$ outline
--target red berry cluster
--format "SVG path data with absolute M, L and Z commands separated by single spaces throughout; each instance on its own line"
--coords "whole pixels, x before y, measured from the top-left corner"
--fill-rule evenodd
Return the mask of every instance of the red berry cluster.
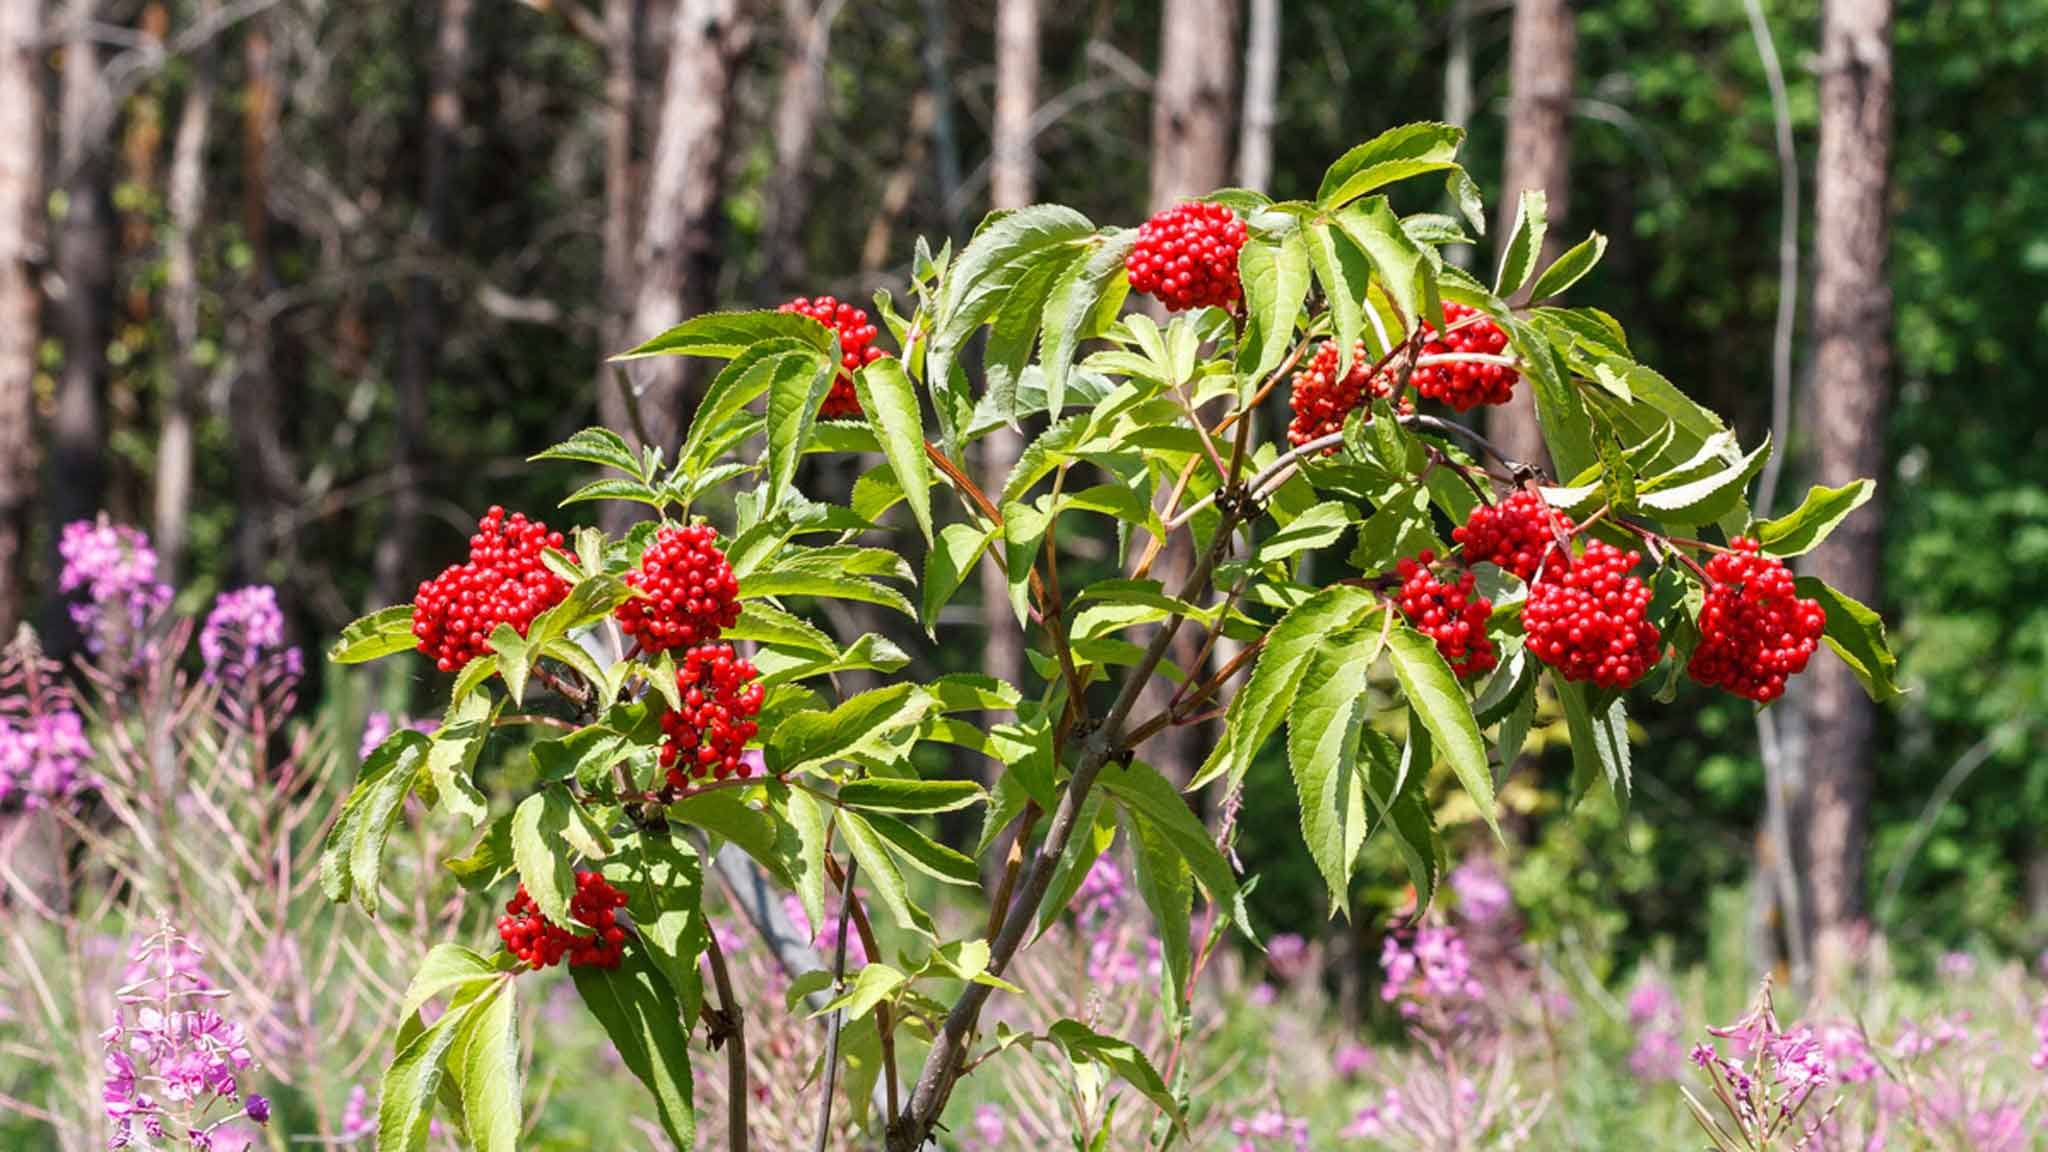
M 477 533 L 470 538 L 469 562 L 449 567 L 433 579 L 420 584 L 414 601 L 413 628 L 418 650 L 434 658 L 441 671 L 456 671 L 487 650 L 487 639 L 499 624 L 509 624 L 523 636 L 535 616 L 560 602 L 568 595 L 569 585 L 543 565 L 542 552 L 563 546 L 562 534 L 549 532 L 545 524 L 517 512 L 508 518 L 503 508 L 493 505 L 479 523 Z
M 1825 632 L 1826 612 L 1816 600 L 1797 598 L 1793 575 L 1779 559 L 1762 555 L 1757 540 L 1739 537 L 1731 542 L 1732 552 L 1715 555 L 1706 566 L 1710 581 L 1698 622 L 1701 638 L 1688 663 L 1687 672 L 1693 679 L 1762 704 L 1782 696 L 1787 678 L 1803 671 Z
M 622 628 L 650 653 L 711 642 L 736 621 L 740 611 L 736 577 L 724 553 L 716 545 L 716 531 L 707 524 L 662 528 L 643 554 L 639 569 L 625 574 L 624 582 L 647 595 L 626 601 L 615 611 Z
M 1642 559 L 1637 552 L 1626 552 L 1597 539 L 1587 544 L 1583 554 L 1575 558 L 1552 556 L 1539 579 L 1531 585 L 1522 618 L 1530 652 L 1572 682 L 1591 682 L 1605 688 L 1625 688 L 1640 680 L 1659 659 L 1662 643 L 1659 631 L 1647 617 L 1650 588 L 1629 572 Z
M 885 355 L 881 349 L 872 346 L 879 332 L 869 314 L 863 309 L 830 296 L 820 296 L 815 298 L 798 298 L 780 306 L 778 311 L 805 315 L 837 331 L 840 343 L 842 368 L 820 408 L 819 416 L 824 419 L 859 418 L 862 414 L 852 377 L 863 367 Z
M 1474 575 L 1467 570 L 1454 582 L 1439 579 L 1430 568 L 1435 555 L 1426 549 L 1413 559 L 1403 558 L 1396 567 L 1402 583 L 1396 594 L 1396 602 L 1403 614 L 1416 629 L 1434 640 L 1440 653 L 1456 675 L 1465 679 L 1491 670 L 1498 662 L 1498 652 L 1484 630 L 1492 610 L 1492 602 L 1474 591 Z
M 1189 201 L 1157 213 L 1142 225 L 1125 264 L 1132 289 L 1158 298 L 1170 312 L 1210 307 L 1232 308 L 1242 295 L 1237 256 L 1247 237 L 1244 224 L 1231 209 L 1221 204 Z
M 626 930 L 617 923 L 616 911 L 627 903 L 625 896 L 594 871 L 578 871 L 570 908 L 573 919 L 593 932 L 587 936 L 579 935 L 544 918 L 522 884 L 497 922 L 499 936 L 508 951 L 534 969 L 548 968 L 566 958 L 571 967 L 593 966 L 616 969 L 621 958 Z
M 686 789 L 691 779 L 709 776 L 719 780 L 750 775 L 753 767 L 743 761 L 743 749 L 759 728 L 751 718 L 759 714 L 764 700 L 764 688 L 754 681 L 758 673 L 752 662 L 738 658 L 730 645 L 708 644 L 689 649 L 676 676 L 683 707 L 664 713 L 660 722 L 666 737 L 659 759 L 671 788 Z
M 1481 362 L 1459 362 L 1416 366 L 1409 378 L 1419 393 L 1462 412 L 1478 406 L 1505 403 L 1511 398 L 1518 375 L 1511 367 Z M 1421 357 L 1455 354 L 1501 355 L 1508 344 L 1507 334 L 1491 319 L 1471 307 L 1447 301 L 1442 305 L 1448 329 L 1442 335 L 1425 323 Z
M 1362 340 L 1354 343 L 1351 367 L 1341 378 L 1336 377 L 1340 359 L 1338 343 L 1325 340 L 1314 355 L 1290 380 L 1290 405 L 1294 414 L 1288 433 L 1289 441 L 1297 447 L 1319 438 L 1340 432 L 1349 412 L 1376 399 L 1391 395 L 1392 379 L 1384 372 L 1368 381 L 1373 363 Z M 1412 412 L 1412 406 L 1405 398 L 1399 406 L 1403 414 Z M 1325 456 L 1336 453 L 1335 446 L 1324 450 Z
M 1465 563 L 1491 562 L 1526 581 L 1533 579 L 1546 554 L 1556 551 L 1559 531 L 1568 537 L 1574 531 L 1572 518 L 1549 508 L 1538 494 L 1519 489 L 1496 505 L 1481 505 L 1472 512 L 1465 524 L 1453 530 L 1453 540 L 1461 546 Z

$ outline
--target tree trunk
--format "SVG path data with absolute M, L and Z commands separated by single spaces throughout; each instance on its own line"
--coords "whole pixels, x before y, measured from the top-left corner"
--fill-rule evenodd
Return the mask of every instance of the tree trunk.
M 1166 0 L 1154 94 L 1150 203 L 1154 212 L 1221 186 L 1230 179 L 1230 136 L 1236 113 L 1235 82 L 1238 63 L 1236 5 L 1205 0 Z M 1140 755 L 1173 782 L 1185 783 L 1202 759 L 1197 728 L 1175 726 L 1164 729 L 1139 748 Z M 1172 589 L 1193 568 L 1192 548 L 1185 533 L 1174 534 L 1155 561 L 1152 576 Z M 1197 676 L 1200 639 L 1193 628 L 1179 631 L 1169 655 L 1182 668 Z M 1145 688 L 1137 712 L 1141 720 L 1168 705 L 1173 690 L 1163 678 L 1154 678 Z M 1132 547 L 1134 559 L 1143 549 Z
M 43 134 L 41 60 L 33 44 L 43 28 L 42 0 L 0 0 L 0 641 L 10 638 L 28 610 L 23 587 L 25 547 L 34 482 L 33 392 L 38 336 L 39 297 L 33 268 L 40 262 Z
M 1244 188 L 1267 192 L 1273 163 L 1273 132 L 1275 123 L 1279 64 L 1281 12 L 1280 0 L 1251 0 L 1248 8 L 1244 73 L 1245 81 L 1238 151 L 1237 183 Z
M 1236 5 L 1215 0 L 1165 0 L 1161 44 L 1155 84 L 1149 204 L 1155 212 L 1187 197 L 1204 194 L 1228 182 L 1236 70 L 1238 66 Z
M 1444 76 L 1444 122 L 1463 128 L 1469 126 L 1473 100 L 1472 55 L 1472 21 L 1471 0 L 1453 0 L 1448 14 L 1447 43 Z M 1467 245 L 1451 245 L 1444 250 L 1445 258 L 1457 267 L 1469 270 L 1474 262 L 1474 247 Z
M 251 17 L 244 39 L 245 77 L 242 162 L 243 232 L 248 255 L 246 278 L 249 290 L 229 417 L 243 507 L 239 522 L 235 567 L 241 580 L 264 580 L 290 534 L 280 520 L 295 501 L 296 466 L 286 440 L 273 357 L 273 339 L 267 305 L 277 286 L 269 246 L 269 151 L 276 132 L 279 114 L 268 14 Z
M 1891 389 L 1891 298 L 1885 270 L 1888 239 L 1886 200 L 1891 133 L 1890 0 L 1829 0 L 1823 8 L 1819 147 L 1816 182 L 1813 382 L 1818 475 L 1830 482 L 1883 474 Z M 1807 874 L 1812 886 L 1817 989 L 1825 989 L 1846 970 L 1864 908 L 1867 828 L 1876 712 L 1843 662 L 1824 652 L 1817 660 L 1809 697 L 1810 737 Z M 1884 521 L 1881 501 L 1875 501 L 1845 523 L 1809 559 L 1807 571 L 1866 604 L 1878 604 Z
M 371 606 L 380 606 L 402 599 L 403 585 L 421 515 L 426 452 L 431 434 L 429 394 L 440 341 L 441 286 L 436 276 L 423 273 L 411 277 L 405 293 L 406 314 L 396 374 L 397 422 L 391 473 L 393 493 L 391 521 L 374 555 Z M 461 89 L 469 54 L 469 21 L 473 0 L 441 0 L 427 103 L 427 121 L 421 149 L 421 189 L 413 226 L 414 258 L 442 263 L 450 168 L 463 120 Z
M 762 248 L 764 255 L 759 293 L 765 302 L 778 302 L 791 285 L 802 285 L 808 272 L 802 226 L 810 210 L 813 140 L 823 105 L 832 26 L 845 0 L 782 0 L 787 39 L 772 120 L 775 173 L 763 205 Z
M 209 41 L 196 51 L 181 108 L 168 181 L 168 219 L 165 238 L 165 304 L 172 345 L 170 391 L 161 414 L 155 484 L 154 535 L 163 579 L 174 584 L 184 572 L 194 471 L 196 408 L 205 370 L 197 357 L 199 338 L 199 286 L 197 276 L 196 239 L 205 212 L 205 158 L 216 80 L 216 58 Z M 197 20 L 206 21 L 216 13 L 216 0 L 200 0 Z
M 50 523 L 52 541 L 63 524 L 92 517 L 102 508 L 106 479 L 104 390 L 111 301 L 113 240 L 105 140 L 97 137 L 94 107 L 101 88 L 99 52 L 91 27 L 97 16 L 93 0 L 69 0 L 64 10 L 63 61 L 60 95 L 57 182 L 64 198 L 64 211 L 56 231 L 56 268 L 61 290 L 55 301 L 56 325 L 64 353 L 51 432 Z M 74 649 L 75 634 L 62 607 L 53 596 L 45 616 L 45 642 L 52 656 L 62 659 Z
M 1547 195 L 1549 229 L 1543 249 L 1546 260 L 1558 255 L 1569 210 L 1569 115 L 1573 86 L 1575 31 L 1569 0 L 1516 0 L 1513 18 L 1506 156 L 1497 208 L 1495 245 L 1505 245 L 1512 231 L 1522 190 L 1540 189 Z M 1513 459 L 1543 465 L 1548 459 L 1536 419 L 1533 392 L 1526 383 L 1516 389 L 1510 402 L 1489 412 L 1489 435 Z
M 996 89 L 993 114 L 990 178 L 991 207 L 1000 210 L 1026 207 L 1033 199 L 1035 158 L 1030 126 L 1036 102 L 1040 61 L 1038 0 L 1000 0 L 996 16 Z M 1022 635 L 1010 606 L 1007 580 L 994 563 L 985 562 L 978 566 L 981 617 L 985 632 L 984 672 L 1002 681 L 1022 686 L 1026 669 Z M 981 441 L 983 486 L 989 492 L 999 492 L 1023 449 L 1023 433 L 1006 425 L 997 428 Z M 1001 855 L 991 852 L 984 857 L 984 873 L 1001 869 Z M 985 771 L 991 789 L 1001 773 L 1000 766 L 988 762 Z
M 708 308 L 714 290 L 718 256 L 717 229 L 737 60 L 745 38 L 734 0 L 679 0 L 674 9 L 670 54 L 636 258 L 638 279 L 627 342 L 642 341 Z M 684 393 L 682 366 L 676 358 L 656 358 L 631 363 L 629 371 L 647 438 L 665 450 L 673 448 L 682 424 Z M 608 423 L 628 427 L 632 422 L 617 388 L 602 389 Z

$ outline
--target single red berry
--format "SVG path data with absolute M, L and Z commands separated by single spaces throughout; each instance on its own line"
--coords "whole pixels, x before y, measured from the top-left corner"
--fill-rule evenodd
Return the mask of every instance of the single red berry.
M 1630 572 L 1641 556 L 1595 540 L 1577 558 L 1551 555 L 1530 587 L 1522 618 L 1530 653 L 1569 680 L 1618 689 L 1631 686 L 1645 676 L 1661 655 L 1661 635 L 1646 615 L 1651 590 Z
M 1393 381 L 1385 371 L 1368 381 L 1372 363 L 1362 340 L 1354 343 L 1351 365 L 1346 373 L 1339 379 L 1340 351 L 1336 341 L 1324 341 L 1305 365 L 1290 378 L 1290 406 L 1294 414 L 1288 432 L 1289 442 L 1298 447 L 1319 438 L 1340 432 L 1350 412 L 1393 393 Z M 1403 415 L 1412 414 L 1412 404 L 1404 398 L 1396 409 Z M 1334 446 L 1324 449 L 1324 455 L 1333 455 L 1338 449 Z
M 1474 574 L 1465 570 L 1454 583 L 1439 579 L 1430 568 L 1435 555 L 1426 549 L 1413 559 L 1403 558 L 1396 566 L 1403 583 L 1395 594 L 1395 602 L 1412 627 L 1433 639 L 1453 673 L 1463 679 L 1479 675 L 1497 666 L 1498 652 L 1484 630 L 1493 609 L 1490 600 L 1474 592 Z
M 1432 325 L 1424 324 L 1425 343 L 1409 379 L 1421 396 L 1440 401 L 1460 412 L 1479 406 L 1505 403 L 1510 399 L 1519 376 L 1503 354 L 1508 344 L 1507 334 L 1487 314 L 1455 302 L 1444 302 L 1443 307 L 1447 328 L 1440 335 Z M 1457 356 L 1461 359 L 1431 364 L 1430 357 Z
M 1465 563 L 1490 562 L 1526 581 L 1533 578 L 1547 555 L 1559 554 L 1557 535 L 1570 536 L 1574 527 L 1571 518 L 1548 507 L 1539 495 L 1525 489 L 1516 491 L 1498 504 L 1477 506 L 1463 525 L 1453 530 L 1453 540 L 1461 546 Z
M 736 577 L 724 553 L 716 545 L 716 532 L 708 524 L 663 527 L 644 551 L 639 568 L 624 575 L 625 583 L 647 595 L 621 603 L 615 614 L 625 632 L 651 653 L 710 642 L 735 623 L 740 612 Z
M 522 883 L 497 922 L 498 933 L 507 950 L 534 970 L 549 967 L 567 959 L 571 967 L 591 966 L 616 969 L 622 955 L 625 932 L 615 913 L 626 904 L 626 897 L 595 871 L 578 871 L 575 878 L 576 889 L 570 900 L 570 918 L 591 932 L 586 936 L 546 920 Z
M 754 664 L 737 656 L 729 644 L 706 644 L 688 650 L 676 675 L 681 707 L 664 713 L 660 722 L 666 738 L 659 757 L 671 788 L 687 789 L 693 779 L 747 777 L 753 769 L 743 756 L 746 743 L 756 735 L 759 727 L 752 718 L 760 713 L 765 693 Z
M 879 332 L 869 314 L 863 309 L 830 296 L 820 296 L 815 298 L 800 297 L 780 306 L 778 311 L 808 316 L 838 333 L 841 352 L 841 368 L 820 408 L 820 419 L 858 419 L 862 414 L 852 378 L 861 368 L 883 357 L 884 351 L 872 346 Z
M 563 536 L 519 512 L 508 517 L 502 507 L 491 507 L 470 539 L 470 561 L 447 568 L 438 576 L 419 585 L 414 602 L 413 629 L 419 651 L 433 657 L 441 671 L 456 671 L 488 650 L 487 639 L 499 624 L 507 624 L 523 636 L 534 617 L 565 599 L 570 585 L 543 564 L 542 553 L 563 547 Z
M 1741 537 L 1730 542 L 1733 551 L 1714 556 L 1705 567 L 1710 580 L 1698 621 L 1700 640 L 1688 661 L 1687 672 L 1692 679 L 1762 704 L 1782 696 L 1788 678 L 1804 670 L 1820 642 L 1826 627 L 1826 613 L 1817 600 L 1797 598 L 1793 575 L 1781 560 L 1761 554 L 1758 541 Z
M 1244 224 L 1230 208 L 1220 204 L 1189 200 L 1158 213 L 1142 224 L 1125 264 L 1132 290 L 1157 297 L 1170 312 L 1209 307 L 1232 308 L 1242 296 L 1237 258 L 1247 236 Z

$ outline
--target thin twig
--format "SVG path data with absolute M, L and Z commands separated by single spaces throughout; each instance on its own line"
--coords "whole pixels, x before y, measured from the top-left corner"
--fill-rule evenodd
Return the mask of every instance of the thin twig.
M 724 954 L 716 939 L 716 933 L 707 932 L 705 953 L 719 1000 L 719 1006 L 712 1021 L 711 1038 L 714 1048 L 723 1043 L 727 1055 L 728 1145 L 732 1152 L 749 1152 L 748 1102 L 750 1098 L 744 1016 L 737 1004 Z
M 843 1010 L 835 1009 L 828 1014 L 826 1025 L 826 1046 L 823 1058 L 822 1086 L 814 1148 L 815 1152 L 826 1152 L 829 1140 L 833 1099 L 836 1089 Z M 852 901 L 851 884 L 857 873 L 857 860 L 850 857 L 846 869 L 832 973 L 834 997 L 844 993 L 847 947 L 847 929 Z

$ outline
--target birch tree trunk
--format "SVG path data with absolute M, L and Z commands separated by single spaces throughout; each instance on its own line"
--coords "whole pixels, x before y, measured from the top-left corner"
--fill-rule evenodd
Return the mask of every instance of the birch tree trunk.
M 0 638 L 9 638 L 26 614 L 23 555 L 34 488 L 33 388 L 40 302 L 33 269 L 40 260 L 43 132 L 41 62 L 33 44 L 42 31 L 42 0 L 0 0 Z
M 1155 212 L 1230 182 L 1230 139 L 1238 108 L 1235 97 L 1239 52 L 1236 4 L 1206 0 L 1165 0 L 1159 61 L 1155 71 L 1150 203 Z M 1149 739 L 1138 752 L 1171 781 L 1185 783 L 1201 761 L 1196 728 L 1171 726 Z M 1183 533 L 1168 542 L 1154 564 L 1152 575 L 1171 587 L 1186 576 L 1193 563 L 1192 547 Z M 1198 662 L 1200 641 L 1192 629 L 1182 629 L 1173 642 L 1172 657 L 1183 669 L 1193 669 Z M 1163 678 L 1148 682 L 1138 710 L 1146 713 L 1166 707 L 1173 693 Z
M 669 61 L 657 127 L 636 259 L 638 277 L 627 342 L 644 340 L 707 308 L 713 294 L 718 255 L 716 237 L 736 63 L 745 38 L 734 0 L 679 0 L 674 9 Z M 673 448 L 681 422 L 685 378 L 676 357 L 635 361 L 629 368 L 646 436 L 664 449 Z M 632 427 L 617 389 L 602 389 L 608 423 L 616 414 L 618 427 Z
M 206 190 L 204 160 L 210 129 L 217 66 L 210 40 L 196 51 L 177 125 L 167 192 L 168 217 L 165 238 L 165 305 L 172 344 L 171 386 L 161 414 L 155 482 L 154 539 L 164 580 L 174 584 L 184 572 L 194 468 L 196 411 L 205 369 L 197 358 L 200 319 L 196 245 L 205 210 Z M 209 20 L 218 8 L 215 0 L 200 0 L 196 19 Z
M 991 207 L 999 210 L 1026 207 L 1034 196 L 1034 153 L 1030 126 L 1036 102 L 1039 67 L 1039 16 L 1037 0 L 1000 0 L 996 15 L 995 57 L 997 73 L 993 117 L 990 177 Z M 1026 671 L 1022 636 L 1011 611 L 1006 578 L 992 563 L 979 564 L 980 612 L 986 638 L 984 672 L 1005 682 L 1021 686 Z M 999 493 L 1023 448 L 1023 433 L 1004 425 L 981 441 L 983 489 Z M 984 857 L 984 874 L 1000 869 L 1001 858 L 993 852 Z M 992 788 L 1002 768 L 990 762 L 985 767 L 986 780 Z
M 1243 103 L 1238 148 L 1237 185 L 1262 192 L 1268 191 L 1273 163 L 1273 132 L 1276 119 L 1281 13 L 1280 0 L 1250 0 L 1247 16 Z
M 1888 168 L 1891 145 L 1891 8 L 1889 0 L 1829 0 L 1823 7 L 1819 147 L 1816 179 L 1813 390 L 1817 472 L 1820 477 L 1883 476 L 1891 390 L 1891 295 L 1886 277 Z M 1865 906 L 1865 874 L 1875 709 L 1843 662 L 1825 652 L 1817 658 L 1809 693 L 1807 852 L 1815 928 L 1816 989 L 1823 992 L 1846 971 Z M 1844 524 L 1809 559 L 1807 571 L 1866 604 L 1878 604 L 1885 514 L 1876 500 Z
M 1575 28 L 1569 0 L 1515 0 L 1510 63 L 1510 104 L 1503 178 L 1497 203 L 1495 245 L 1505 245 L 1512 231 L 1522 190 L 1540 189 L 1547 195 L 1549 230 L 1543 250 L 1546 261 L 1561 251 L 1562 225 L 1569 215 L 1569 116 L 1573 87 Z M 1529 385 L 1518 386 L 1509 403 L 1488 411 L 1488 434 L 1511 458 L 1540 464 L 1547 461 Z

